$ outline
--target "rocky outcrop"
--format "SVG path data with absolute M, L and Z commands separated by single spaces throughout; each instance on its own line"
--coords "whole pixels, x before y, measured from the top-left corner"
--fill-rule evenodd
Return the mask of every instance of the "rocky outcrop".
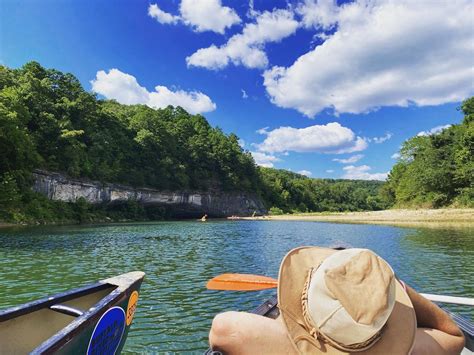
M 241 192 L 233 192 L 211 191 L 206 192 L 190 191 L 163 191 L 145 188 L 136 188 L 115 184 L 106 184 L 95 181 L 72 179 L 62 174 L 38 170 L 33 173 L 34 177 L 33 190 L 43 194 L 50 199 L 68 202 L 73 202 L 80 198 L 84 198 L 88 202 L 94 204 L 102 204 L 121 203 L 132 200 L 147 205 L 155 205 L 162 206 L 170 210 L 171 214 L 177 217 L 199 217 L 206 213 L 212 217 L 223 217 L 232 215 L 247 216 L 255 213 L 261 215 L 267 212 L 261 200 L 254 195 Z

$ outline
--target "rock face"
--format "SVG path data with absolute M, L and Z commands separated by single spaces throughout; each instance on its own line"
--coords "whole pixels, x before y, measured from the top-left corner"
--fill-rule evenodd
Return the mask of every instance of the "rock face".
M 68 202 L 73 202 L 82 197 L 88 202 L 94 204 L 102 204 L 121 203 L 132 200 L 136 201 L 145 205 L 158 205 L 169 209 L 172 215 L 178 217 L 199 217 L 206 213 L 212 217 L 223 217 L 232 215 L 245 216 L 251 215 L 255 212 L 258 215 L 266 214 L 266 210 L 261 200 L 254 195 L 241 192 L 232 192 L 210 191 L 205 192 L 189 191 L 163 191 L 145 188 L 136 188 L 115 184 L 106 184 L 95 181 L 72 179 L 64 175 L 40 170 L 36 170 L 33 174 L 34 178 L 33 190 L 43 194 L 50 199 Z

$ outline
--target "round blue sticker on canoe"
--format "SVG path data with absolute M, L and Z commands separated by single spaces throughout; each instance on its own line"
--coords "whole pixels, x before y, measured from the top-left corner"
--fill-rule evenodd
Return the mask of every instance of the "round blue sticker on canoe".
M 87 353 L 89 355 L 114 355 L 121 341 L 125 327 L 125 311 L 120 307 L 112 307 L 104 313 L 95 327 L 90 340 Z

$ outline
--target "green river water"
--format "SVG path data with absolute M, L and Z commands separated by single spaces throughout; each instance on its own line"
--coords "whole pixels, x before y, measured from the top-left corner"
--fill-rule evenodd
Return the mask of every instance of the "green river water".
M 272 295 L 274 291 L 236 292 L 209 291 L 205 289 L 205 282 L 215 275 L 226 272 L 253 273 L 277 277 L 279 263 L 287 251 L 301 245 L 360 247 L 371 248 L 390 263 L 400 278 L 420 291 L 430 293 L 474 297 L 474 229 L 420 229 L 385 226 L 306 222 L 262 221 L 210 221 L 205 223 L 195 222 L 169 222 L 89 226 L 45 227 L 6 229 L 0 229 L 0 308 L 11 306 L 129 271 L 140 270 L 146 272 L 136 315 L 124 351 L 129 353 L 186 352 L 202 353 L 207 347 L 207 336 L 212 319 L 216 313 L 227 310 L 250 310 Z M 451 309 L 474 321 L 474 309 L 451 306 Z

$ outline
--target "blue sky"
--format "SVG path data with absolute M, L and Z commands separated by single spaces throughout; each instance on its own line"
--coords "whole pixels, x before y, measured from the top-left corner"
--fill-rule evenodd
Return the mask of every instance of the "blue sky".
M 23 1 L 3 0 L 0 5 L 0 62 L 14 69 L 34 59 L 44 66 L 72 73 L 78 77 L 85 89 L 126 104 L 142 103 L 155 107 L 179 104 L 192 113 L 201 113 L 214 125 L 238 135 L 259 164 L 305 173 L 313 177 L 383 179 L 396 161 L 393 157 L 404 140 L 421 132 L 432 134 L 447 125 L 461 122 L 462 115 L 457 109 L 463 99 L 473 95 L 474 35 L 472 16 L 474 5 L 470 0 L 454 2 L 360 0 L 346 3 L 327 0 L 255 1 L 217 0 L 141 0 Z

